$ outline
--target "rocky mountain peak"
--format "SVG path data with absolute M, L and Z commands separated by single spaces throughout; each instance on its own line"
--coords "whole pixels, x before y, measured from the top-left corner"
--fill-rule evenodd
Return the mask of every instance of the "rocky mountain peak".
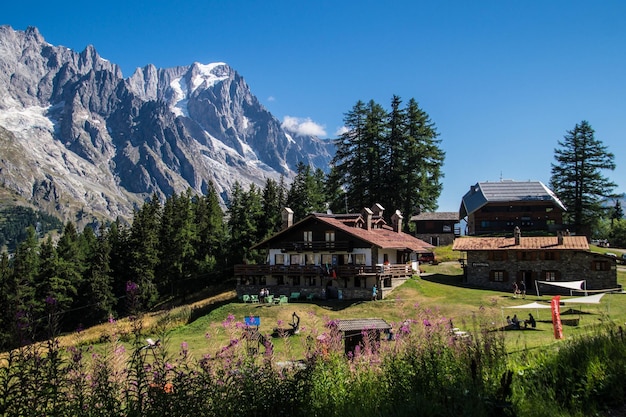
M 334 151 L 332 143 L 313 137 L 300 137 L 295 141 L 283 130 L 279 121 L 259 103 L 242 77 L 225 63 L 194 64 L 162 69 L 150 65 L 140 68 L 124 80 L 119 66 L 101 57 L 91 44 L 78 54 L 67 48 L 48 44 L 34 26 L 23 32 L 0 26 L 0 139 L 3 143 L 0 159 L 0 170 L 3 174 L 2 186 L 18 192 L 25 199 L 68 220 L 76 221 L 78 212 L 83 222 L 131 216 L 134 208 L 155 193 L 164 196 L 190 189 L 203 194 L 211 182 L 226 204 L 234 183 L 263 185 L 268 178 L 292 177 L 298 161 L 326 168 Z

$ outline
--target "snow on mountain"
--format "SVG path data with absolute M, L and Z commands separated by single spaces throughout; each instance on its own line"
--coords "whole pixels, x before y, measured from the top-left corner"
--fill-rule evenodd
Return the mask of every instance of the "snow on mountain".
M 113 219 L 118 216 L 129 218 L 134 208 L 153 194 L 164 196 L 182 192 L 189 188 L 201 194 L 212 184 L 226 205 L 235 182 L 247 187 L 252 183 L 262 187 L 268 178 L 291 177 L 299 160 L 326 169 L 334 151 L 333 145 L 314 136 L 290 133 L 259 103 L 242 77 L 224 62 L 161 69 L 148 64 L 124 80 L 118 66 L 100 57 L 92 45 L 80 53 L 48 44 L 35 28 L 17 32 L 8 26 L 0 26 L 0 171 L 3 187 L 17 192 L 29 201 L 66 219 L 87 223 L 96 219 Z

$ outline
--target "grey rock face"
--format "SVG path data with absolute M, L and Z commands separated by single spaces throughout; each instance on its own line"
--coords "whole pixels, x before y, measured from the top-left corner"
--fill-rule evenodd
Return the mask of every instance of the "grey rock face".
M 202 194 L 211 182 L 225 201 L 235 183 L 263 185 L 267 178 L 291 177 L 299 160 L 317 167 L 327 167 L 334 151 L 332 143 L 312 137 L 289 137 L 279 123 L 258 101 L 240 75 L 225 63 L 201 64 L 162 69 L 147 64 L 125 80 L 118 66 L 100 57 L 92 45 L 79 53 L 47 43 L 35 27 L 18 32 L 8 26 L 0 26 L 0 143 L 0 171 L 3 175 L 2 186 L 17 192 L 30 201 L 69 220 L 76 220 L 76 213 L 89 212 L 98 219 L 130 218 L 133 209 L 154 193 L 165 196 L 191 189 Z

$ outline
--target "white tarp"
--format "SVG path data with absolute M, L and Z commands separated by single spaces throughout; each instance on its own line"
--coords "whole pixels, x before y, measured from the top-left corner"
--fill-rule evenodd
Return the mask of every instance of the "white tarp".
M 570 289 L 570 295 L 572 295 L 572 290 L 583 291 L 587 294 L 586 287 L 586 280 L 580 280 L 578 281 L 535 281 L 536 292 L 537 296 L 540 296 L 539 289 L 539 284 L 544 284 L 548 285 L 561 287 Z
M 551 281 L 536 281 L 538 282 L 536 283 L 549 285 L 562 287 L 572 289 L 583 289 L 583 285 L 585 282 L 585 280 L 581 280 L 579 281 L 567 281 L 563 282 Z
M 504 308 L 514 309 L 512 308 L 521 309 L 534 309 L 547 308 L 551 308 L 550 305 L 545 304 L 541 304 L 537 302 L 533 302 L 531 303 L 522 305 L 505 307 Z
M 561 302 L 565 303 L 586 304 L 599 304 L 601 299 L 605 293 L 600 293 L 593 295 L 589 296 L 579 297 L 568 299 L 561 299 Z

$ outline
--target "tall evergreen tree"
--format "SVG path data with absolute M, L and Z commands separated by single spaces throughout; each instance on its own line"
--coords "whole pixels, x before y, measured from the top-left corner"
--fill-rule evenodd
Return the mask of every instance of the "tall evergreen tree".
M 260 241 L 259 231 L 258 227 L 259 223 L 259 219 L 263 216 L 260 192 L 254 184 L 251 184 L 248 192 L 244 191 L 239 183 L 235 183 L 230 204 L 228 211 L 228 226 L 230 246 L 229 255 L 229 265 L 237 264 L 246 262 L 255 263 L 261 261 L 258 254 L 250 250 L 251 246 Z
M 130 268 L 132 261 L 130 247 L 130 228 L 118 217 L 114 222 L 109 225 L 106 236 L 111 249 L 110 254 L 110 261 L 109 263 L 113 280 L 112 284 L 114 297 L 119 300 L 116 304 L 116 311 L 121 312 L 124 304 L 124 299 L 126 283 L 135 279 Z
M 615 170 L 614 156 L 601 141 L 595 138 L 593 129 L 587 121 L 583 121 L 565 134 L 563 141 L 558 141 L 559 148 L 554 149 L 556 163 L 551 164 L 551 188 L 559 197 L 566 207 L 565 219 L 577 233 L 589 235 L 598 218 L 607 215 L 601 201 L 605 198 L 610 197 L 616 185 L 603 175 L 603 170 Z
M 326 191 L 334 211 L 344 211 L 341 207 L 345 204 L 352 211 L 358 211 L 375 203 L 379 203 L 387 206 L 389 215 L 398 208 L 406 216 L 422 211 L 433 210 L 437 207 L 436 203 L 441 191 L 442 167 L 445 154 L 439 147 L 440 143 L 434 124 L 413 98 L 405 108 L 401 108 L 402 100 L 397 96 L 393 96 L 389 114 L 379 105 L 371 101 L 366 105 L 359 101 L 344 120 L 347 131 L 336 140 L 337 152 L 331 163 L 332 167 L 328 178 Z M 403 224 L 408 228 L 408 221 Z M 342 196 L 347 200 L 340 201 Z
M 217 193 L 212 183 L 208 188 L 204 196 L 198 198 L 195 207 L 196 240 L 195 244 L 198 280 L 205 285 L 219 281 L 224 275 L 223 270 L 225 266 L 224 258 L 225 254 L 226 231 L 224 221 L 224 214 L 220 205 Z
M 111 256 L 111 245 L 108 238 L 106 228 L 101 227 L 98 235 L 93 242 L 94 246 L 89 252 L 87 263 L 88 267 L 85 276 L 86 278 L 80 292 L 82 304 L 88 308 L 84 316 L 86 325 L 92 325 L 101 322 L 113 314 L 115 306 L 115 297 L 113 291 L 113 278 L 111 274 L 110 262 Z
M 38 312 L 42 309 L 43 300 L 36 300 L 36 278 L 39 271 L 39 245 L 36 236 L 34 227 L 30 226 L 27 229 L 27 238 L 19 244 L 13 259 L 13 274 L 7 284 L 8 290 L 8 297 L 7 314 L 11 322 L 15 323 L 16 332 L 15 337 L 16 342 L 21 344 L 31 342 L 37 331 Z
M 262 211 L 265 215 L 260 218 L 259 230 L 259 234 L 263 236 L 263 239 L 268 237 L 279 231 L 282 225 L 282 218 L 281 214 L 282 210 L 286 205 L 286 198 L 287 192 L 283 177 L 282 176 L 279 183 L 270 178 L 267 179 L 262 192 Z
M 131 228 L 129 241 L 130 261 L 128 266 L 132 274 L 131 280 L 138 285 L 139 300 L 144 308 L 151 307 L 158 300 L 158 293 L 155 282 L 155 269 L 159 263 L 160 254 L 159 251 L 159 233 L 161 213 L 161 204 L 156 194 L 140 209 L 135 211 Z
M 367 157 L 366 128 L 367 110 L 364 102 L 358 101 L 349 112 L 344 115 L 345 132 L 335 141 L 336 152 L 331 162 L 331 170 L 328 181 L 326 192 L 335 197 L 331 202 L 331 210 L 338 212 L 344 212 L 340 209 L 346 203 L 348 212 L 359 211 L 365 206 L 369 207 L 372 203 L 370 197 L 371 193 L 369 189 L 367 170 Z
M 443 175 L 442 168 L 446 154 L 440 147 L 441 140 L 437 139 L 439 135 L 434 124 L 427 113 L 419 107 L 418 103 L 413 98 L 408 101 L 406 109 L 406 130 L 404 139 L 402 143 L 403 165 L 401 180 L 402 187 L 399 191 L 401 196 L 401 202 L 398 206 L 406 216 L 427 211 L 435 211 L 437 207 L 437 201 L 441 192 Z M 405 222 L 406 227 L 410 222 Z
M 297 168 L 297 173 L 291 187 L 288 191 L 286 205 L 293 210 L 295 219 L 300 220 L 312 212 L 318 212 L 325 211 L 326 207 L 326 198 L 324 192 L 324 183 L 325 177 L 323 171 L 319 170 L 312 172 L 311 167 L 299 161 Z

